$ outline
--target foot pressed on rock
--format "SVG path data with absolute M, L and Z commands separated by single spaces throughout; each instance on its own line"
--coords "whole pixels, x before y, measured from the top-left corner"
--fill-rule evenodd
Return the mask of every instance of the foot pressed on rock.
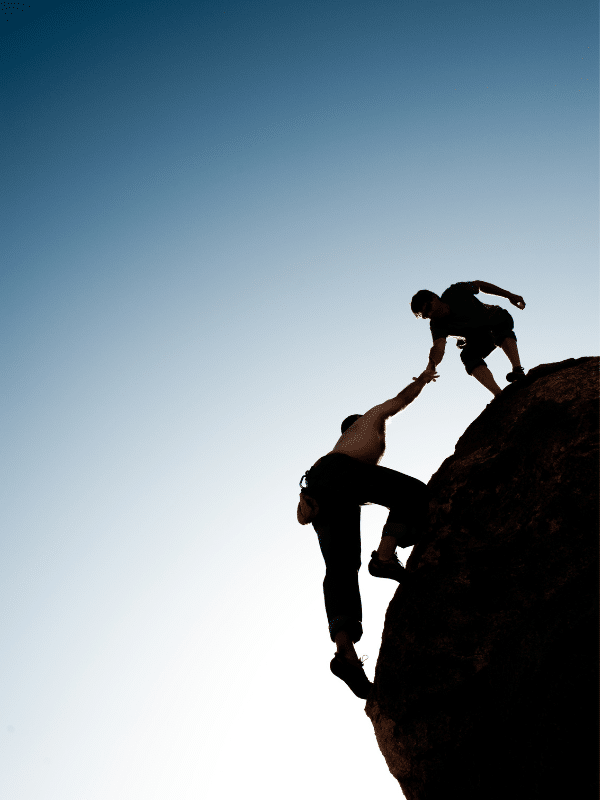
M 514 382 L 525 377 L 524 368 L 521 366 L 515 368 L 506 375 L 506 380 L 510 382 Z
M 360 660 L 355 661 L 347 659 L 341 653 L 336 653 L 330 664 L 331 673 L 345 682 L 356 696 L 362 699 L 367 699 L 369 693 L 373 686 L 365 674 L 363 665 Z
M 372 576 L 377 577 L 390 578 L 400 582 L 407 576 L 405 570 L 395 553 L 389 561 L 380 561 L 377 551 L 373 551 L 368 567 L 368 571 Z

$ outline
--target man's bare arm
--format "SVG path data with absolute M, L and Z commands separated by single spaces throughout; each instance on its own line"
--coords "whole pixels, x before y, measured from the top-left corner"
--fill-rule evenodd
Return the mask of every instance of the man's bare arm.
M 374 407 L 368 414 L 372 413 L 382 422 L 407 407 L 420 393 L 425 385 L 429 382 L 439 377 L 434 371 L 427 369 L 415 379 L 395 397 L 378 406 Z
M 522 296 L 513 294 L 494 285 L 483 281 L 473 281 L 473 284 L 478 287 L 479 290 L 487 294 L 490 294 L 506 298 L 514 305 L 522 310 L 525 308 L 525 303 Z
M 435 341 L 429 353 L 428 367 L 426 368 L 430 371 L 434 371 L 443 358 L 445 353 L 446 342 L 446 338 L 440 338 Z

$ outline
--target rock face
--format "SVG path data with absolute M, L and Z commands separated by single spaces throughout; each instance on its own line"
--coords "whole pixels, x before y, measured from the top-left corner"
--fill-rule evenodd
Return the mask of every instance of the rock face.
M 430 523 L 428 533 L 414 549 L 407 565 L 411 578 L 398 589 L 388 609 L 375 676 L 375 687 L 366 705 L 381 751 L 408 800 L 445 800 L 454 793 L 462 800 L 548 800 L 567 797 L 595 800 L 598 794 L 598 358 L 582 358 L 536 367 L 521 383 L 506 388 L 465 431 L 454 451 L 430 480 Z

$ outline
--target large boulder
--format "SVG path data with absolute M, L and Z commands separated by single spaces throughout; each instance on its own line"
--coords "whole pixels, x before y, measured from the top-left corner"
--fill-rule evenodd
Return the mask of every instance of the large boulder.
M 429 530 L 413 551 L 407 564 L 408 580 L 397 591 L 387 611 L 373 689 L 366 708 L 388 766 L 408 800 L 446 800 L 454 792 L 463 800 L 552 800 L 569 796 L 582 800 L 598 798 L 598 732 L 598 357 L 542 365 L 530 371 L 524 380 L 505 389 L 468 428 L 430 482 Z

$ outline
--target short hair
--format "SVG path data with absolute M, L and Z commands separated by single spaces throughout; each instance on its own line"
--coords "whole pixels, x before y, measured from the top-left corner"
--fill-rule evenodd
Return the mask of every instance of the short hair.
M 418 291 L 413 297 L 411 301 L 411 310 L 416 317 L 420 317 L 422 309 L 426 302 L 437 296 L 436 294 L 431 291 L 423 289 Z
M 341 426 L 341 430 L 342 434 L 356 422 L 363 414 L 354 414 L 349 416 L 342 422 Z

